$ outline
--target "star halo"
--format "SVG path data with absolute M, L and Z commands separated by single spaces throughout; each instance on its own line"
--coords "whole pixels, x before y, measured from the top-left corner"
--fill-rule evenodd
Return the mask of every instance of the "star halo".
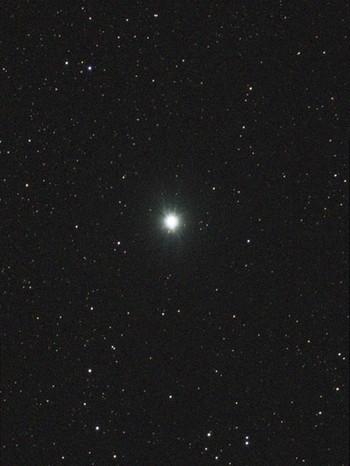
M 167 228 L 169 232 L 173 232 L 176 231 L 179 226 L 180 220 L 179 221 L 179 216 L 175 213 L 169 213 L 165 215 L 164 220 L 164 224 L 165 228 Z

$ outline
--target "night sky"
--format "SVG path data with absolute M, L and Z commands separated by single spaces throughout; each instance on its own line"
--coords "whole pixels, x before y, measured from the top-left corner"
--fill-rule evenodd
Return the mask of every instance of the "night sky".
M 233 466 L 348 465 L 348 133 L 347 2 L 314 1 L 160 2 L 117 2 L 113 0 L 57 2 L 23 0 L 3 3 L 1 45 L 1 150 L 2 416 L 2 466 L 108 465 L 183 466 L 220 465 Z

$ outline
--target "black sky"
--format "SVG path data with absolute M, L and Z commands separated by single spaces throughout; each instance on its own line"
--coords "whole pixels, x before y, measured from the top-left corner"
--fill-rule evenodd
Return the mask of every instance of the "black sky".
M 101 1 L 51 2 L 28 0 L 3 3 L 1 17 L 1 194 L 2 365 L 2 466 L 107 465 L 240 465 L 348 465 L 348 131 L 347 2 L 198 2 L 129 2 Z M 168 213 L 177 213 L 180 225 L 170 233 L 163 223 Z

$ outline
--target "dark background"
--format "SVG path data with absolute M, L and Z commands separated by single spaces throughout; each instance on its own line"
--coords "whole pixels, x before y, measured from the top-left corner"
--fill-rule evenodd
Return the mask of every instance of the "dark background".
M 49 2 L 32 0 L 1 3 L 1 193 L 2 369 L 2 466 L 119 465 L 348 465 L 348 136 L 347 2 L 198 2 L 132 2 L 100 1 Z M 177 212 L 180 227 L 170 234 L 163 226 L 165 213 Z

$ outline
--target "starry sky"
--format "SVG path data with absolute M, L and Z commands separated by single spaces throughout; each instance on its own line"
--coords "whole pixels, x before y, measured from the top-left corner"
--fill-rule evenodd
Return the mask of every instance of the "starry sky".
M 3 4 L 0 72 L 3 109 L 1 120 L 1 193 L 2 371 L 2 466 L 106 465 L 193 466 L 348 465 L 348 95 L 346 3 L 327 1 L 220 2 L 62 1 L 19 0 Z

